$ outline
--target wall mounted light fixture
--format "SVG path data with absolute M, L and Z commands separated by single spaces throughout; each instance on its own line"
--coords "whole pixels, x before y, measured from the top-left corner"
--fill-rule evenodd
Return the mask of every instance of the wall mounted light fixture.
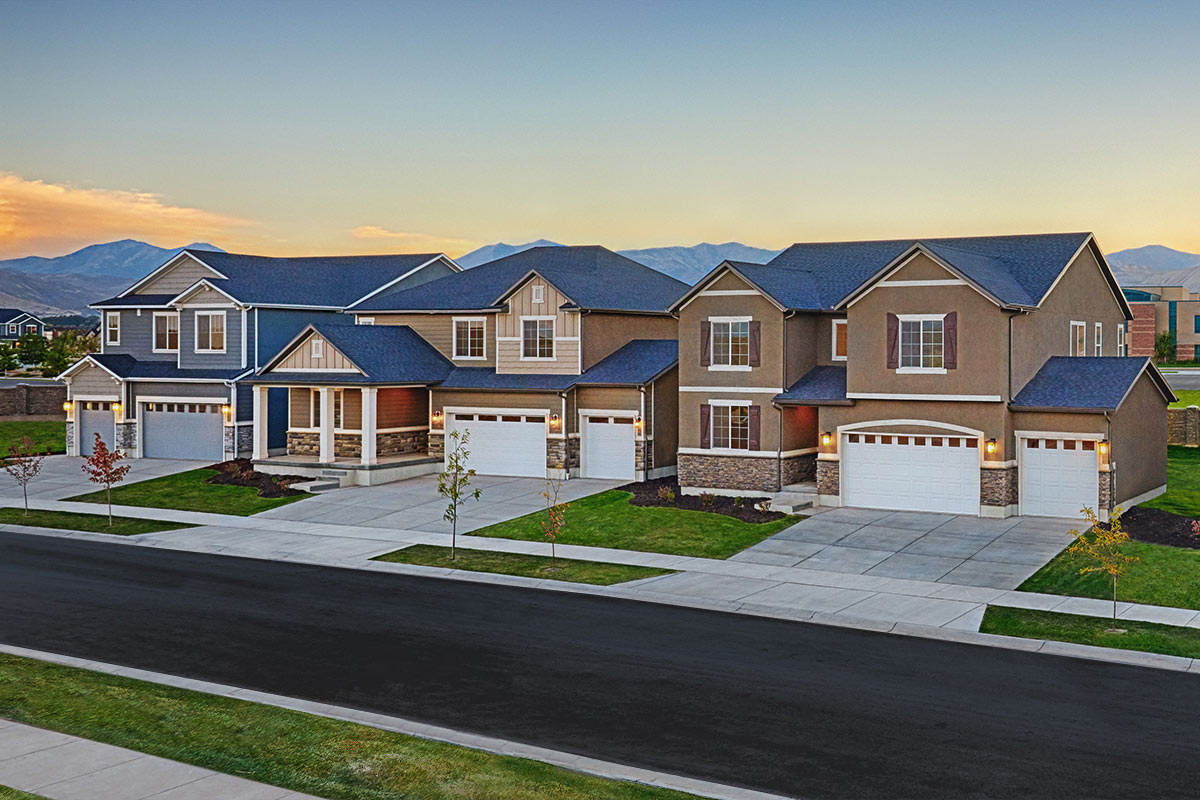
M 987 454 L 995 454 L 997 447 L 997 440 L 993 438 L 987 440 L 985 447 Z
M 822 434 L 821 441 L 822 446 L 827 447 L 831 446 L 832 438 L 832 433 L 828 431 Z

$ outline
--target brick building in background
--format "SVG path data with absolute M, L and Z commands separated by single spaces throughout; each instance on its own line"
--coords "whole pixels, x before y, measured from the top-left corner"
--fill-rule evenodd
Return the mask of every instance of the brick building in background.
M 1123 292 L 1133 311 L 1134 318 L 1129 327 L 1129 355 L 1140 357 L 1153 356 L 1155 339 L 1158 334 L 1169 331 L 1174 332 L 1176 344 L 1175 360 L 1180 361 L 1200 360 L 1200 293 L 1191 292 L 1182 286 L 1138 286 L 1123 288 Z

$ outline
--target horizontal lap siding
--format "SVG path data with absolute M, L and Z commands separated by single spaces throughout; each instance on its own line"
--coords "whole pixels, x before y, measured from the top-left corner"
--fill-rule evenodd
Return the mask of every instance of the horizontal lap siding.
M 81 369 L 70 378 L 70 393 L 72 397 L 80 395 L 85 396 L 119 397 L 120 385 L 109 373 L 98 367 L 88 366 Z
M 463 366 L 478 367 L 494 366 L 496 362 L 496 314 L 382 314 L 374 315 L 364 314 L 359 316 L 373 316 L 376 325 L 405 325 L 411 328 L 448 359 L 453 357 L 453 320 L 454 316 L 467 317 L 483 317 L 485 321 L 485 359 L 457 361 Z
M 202 265 L 192 258 L 184 257 L 180 262 L 156 277 L 138 290 L 135 294 L 166 294 L 175 295 L 187 289 L 202 279 L 223 280 L 216 273 Z
M 521 361 L 521 341 L 497 342 L 497 372 L 512 374 L 537 373 L 548 374 L 578 374 L 580 362 L 580 313 L 561 311 L 560 306 L 571 301 L 549 283 L 535 276 L 521 286 L 508 298 L 509 312 L 497 316 L 497 337 L 518 339 L 523 335 L 521 317 L 536 316 L 555 317 L 555 357 L 553 361 Z M 535 284 L 544 286 L 544 303 L 533 303 L 532 288 Z M 567 337 L 573 341 L 561 341 L 559 337 Z
M 127 310 L 119 312 L 121 317 L 120 330 L 120 343 L 116 345 L 106 343 L 103 347 L 104 354 L 129 354 L 140 360 L 175 361 L 177 356 L 173 353 L 153 353 L 153 310 Z M 107 337 L 107 320 L 105 318 L 100 336 Z
M 428 390 L 423 388 L 389 388 L 379 390 L 377 400 L 377 429 L 428 426 Z
M 195 353 L 195 309 L 187 308 L 182 310 L 180 322 L 180 349 L 179 364 L 181 368 L 204 369 L 233 369 L 240 368 L 242 364 L 241 345 L 241 331 L 242 315 L 240 310 L 231 307 L 226 310 L 226 345 L 224 353 Z

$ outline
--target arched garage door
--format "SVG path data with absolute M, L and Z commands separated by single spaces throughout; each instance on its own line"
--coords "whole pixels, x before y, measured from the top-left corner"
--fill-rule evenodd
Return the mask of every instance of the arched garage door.
M 962 436 L 927 436 L 848 433 L 843 435 L 840 466 L 844 505 L 856 507 L 979 515 L 980 507 L 980 485 L 979 442 L 978 438 Z
M 143 403 L 141 426 L 143 440 L 142 456 L 148 458 L 201 459 L 213 462 L 221 461 L 223 457 L 223 420 L 220 410 L 220 403 L 154 403 Z

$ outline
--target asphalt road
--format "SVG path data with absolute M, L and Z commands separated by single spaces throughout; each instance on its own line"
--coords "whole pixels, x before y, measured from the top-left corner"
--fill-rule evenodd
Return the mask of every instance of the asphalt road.
M 1187 370 L 1185 371 L 1165 373 L 1164 376 L 1172 388 L 1178 390 L 1195 390 L 1200 389 L 1200 370 Z
M 1193 675 L 585 596 L 98 544 L 0 533 L 0 640 L 8 643 L 377 711 L 650 768 L 801 797 L 844 798 L 1123 798 L 1196 797 L 1200 777 L 1196 725 L 1200 702 L 1200 678 Z

